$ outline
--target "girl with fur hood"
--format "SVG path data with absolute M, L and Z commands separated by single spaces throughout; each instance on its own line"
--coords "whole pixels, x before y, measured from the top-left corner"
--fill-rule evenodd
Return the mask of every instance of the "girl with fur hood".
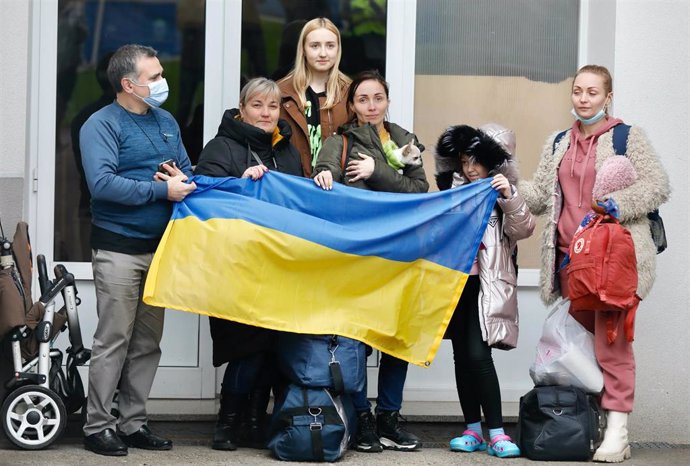
M 497 124 L 489 124 L 477 129 L 464 125 L 451 127 L 440 136 L 436 151 L 437 182 L 439 189 L 443 190 L 492 176 L 492 185 L 500 194 L 481 242 L 478 254 L 463 292 L 445 335 L 452 342 L 455 366 L 456 386 L 467 427 L 460 437 L 450 440 L 450 450 L 468 452 L 488 450 L 489 454 L 500 458 L 520 456 L 520 450 L 504 432 L 501 405 L 500 386 L 491 354 L 492 348 L 509 349 L 516 347 L 518 338 L 517 273 L 514 257 L 517 241 L 529 237 L 535 228 L 535 221 L 524 200 L 516 190 L 517 172 L 512 156 L 515 145 L 513 133 Z M 489 445 L 484 440 L 481 423 L 482 409 L 489 429 Z
M 539 164 L 532 180 L 520 182 L 519 187 L 533 213 L 546 216 L 548 220 L 542 239 L 540 284 L 542 300 L 547 304 L 555 302 L 559 296 L 568 297 L 568 277 L 565 271 L 559 271 L 557 265 L 561 264 L 576 230 L 592 204 L 596 176 L 608 159 L 623 156 L 616 154 L 613 139 L 614 129 L 624 122 L 609 115 L 608 109 L 613 97 L 611 75 L 604 66 L 587 65 L 579 69 L 573 81 L 571 96 L 575 121 L 570 129 L 556 142 L 557 132 L 547 139 Z M 647 215 L 667 200 L 670 192 L 668 177 L 643 131 L 638 127 L 629 127 L 625 157 L 632 163 L 638 178 L 629 186 L 600 194 L 599 199 L 613 201 L 618 212 L 620 224 L 630 231 L 635 247 L 638 272 L 638 296 L 644 300 L 654 282 L 656 248 L 652 240 Z M 630 457 L 627 428 L 627 418 L 633 407 L 635 376 L 635 366 L 632 344 L 624 338 L 618 338 L 611 344 L 607 343 L 606 313 L 581 311 L 571 315 L 595 335 L 595 354 L 604 375 L 604 389 L 601 401 L 602 408 L 607 410 L 607 427 L 603 442 L 594 455 L 594 461 L 621 462 Z M 618 316 L 618 334 L 623 335 L 625 316 Z

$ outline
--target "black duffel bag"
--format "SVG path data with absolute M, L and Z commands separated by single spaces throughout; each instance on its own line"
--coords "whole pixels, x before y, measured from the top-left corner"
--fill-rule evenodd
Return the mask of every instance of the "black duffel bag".
M 523 456 L 535 460 L 560 461 L 589 461 L 602 441 L 605 427 L 605 417 L 600 409 L 597 396 L 589 394 L 574 386 L 537 386 L 520 398 L 518 434 L 519 444 Z

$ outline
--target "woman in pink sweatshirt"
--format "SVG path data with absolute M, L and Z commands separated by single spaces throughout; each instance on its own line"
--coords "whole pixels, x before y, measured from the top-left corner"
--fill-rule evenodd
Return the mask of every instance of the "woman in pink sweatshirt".
M 543 232 L 541 256 L 542 262 L 540 283 L 542 300 L 547 304 L 555 302 L 558 296 L 568 296 L 568 278 L 566 272 L 558 270 L 578 226 L 590 208 L 596 173 L 608 157 L 626 156 L 633 165 L 638 175 L 637 181 L 627 188 L 606 194 L 605 198 L 613 200 L 617 204 L 620 223 L 631 232 L 635 246 L 638 269 L 638 295 L 644 299 L 654 283 L 656 249 L 652 241 L 647 213 L 657 208 L 668 199 L 670 191 L 668 177 L 643 131 L 638 127 L 624 125 L 622 121 L 611 116 L 609 110 L 613 95 L 611 74 L 604 66 L 588 65 L 577 71 L 571 91 L 572 113 L 576 120 L 566 133 L 554 133 L 547 140 L 538 166 L 532 180 L 520 182 L 518 187 L 533 214 L 546 216 L 549 220 Z M 635 376 L 635 363 L 631 344 L 623 336 L 624 318 L 619 318 L 619 336 L 612 345 L 607 343 L 605 316 L 597 312 L 578 312 L 573 316 L 595 335 L 595 353 L 604 375 L 604 391 L 602 397 L 602 406 L 607 412 L 608 425 L 603 443 L 594 455 L 594 461 L 619 462 L 630 457 L 627 432 L 627 418 L 633 407 Z M 624 154 L 618 155 L 614 147 L 614 133 L 627 135 Z

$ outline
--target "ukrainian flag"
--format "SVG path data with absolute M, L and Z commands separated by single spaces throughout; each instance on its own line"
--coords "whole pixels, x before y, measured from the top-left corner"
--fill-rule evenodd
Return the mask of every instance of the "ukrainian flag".
M 453 190 L 424 194 L 404 194 L 367 191 L 335 184 L 332 191 L 323 191 L 310 180 L 270 171 L 259 180 L 194 176 L 198 189 L 176 207 L 151 265 L 143 296 L 146 303 L 230 320 L 266 328 L 306 334 L 336 334 L 354 338 L 401 359 L 423 366 L 432 362 L 467 279 L 497 195 L 488 178 Z

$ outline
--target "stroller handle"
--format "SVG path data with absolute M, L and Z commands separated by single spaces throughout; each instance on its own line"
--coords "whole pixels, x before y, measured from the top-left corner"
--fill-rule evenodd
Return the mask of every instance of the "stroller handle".
M 67 270 L 63 264 L 57 264 L 54 268 L 54 273 L 56 278 L 59 279 L 68 274 Z
M 50 280 L 48 277 L 46 261 L 45 256 L 41 254 L 37 255 L 37 260 L 39 283 L 41 294 L 42 295 L 49 289 L 50 285 Z

